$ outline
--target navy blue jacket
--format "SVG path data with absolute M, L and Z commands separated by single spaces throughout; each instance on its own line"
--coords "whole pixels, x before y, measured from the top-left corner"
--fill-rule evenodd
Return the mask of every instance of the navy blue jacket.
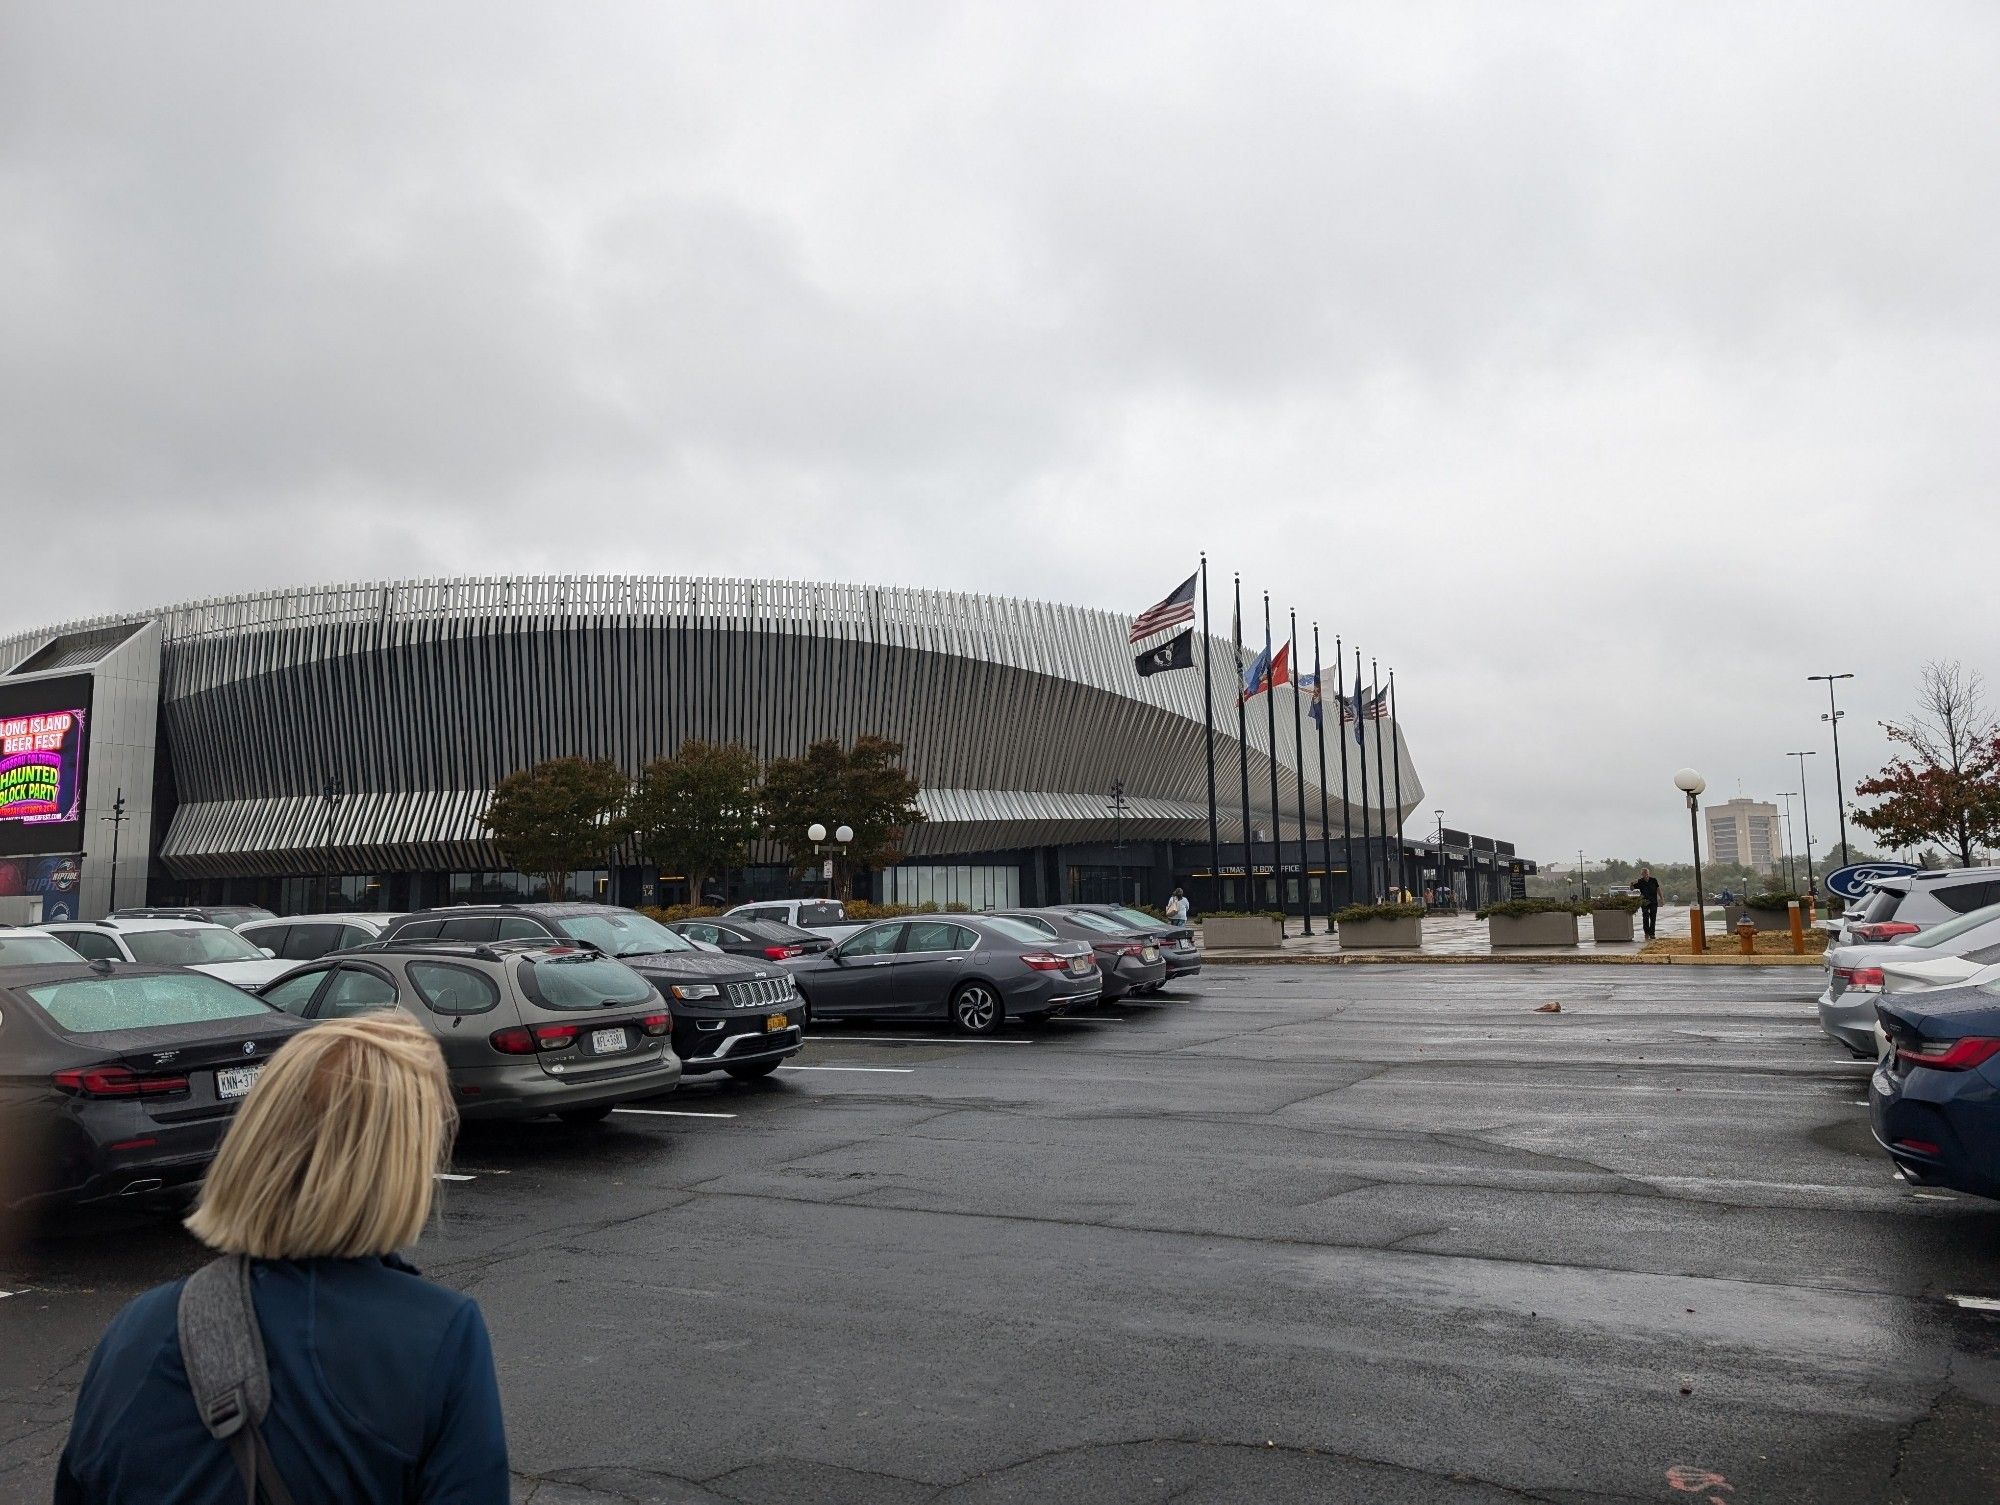
M 423 1280 L 411 1266 L 391 1258 L 254 1262 L 252 1286 L 271 1376 L 272 1406 L 262 1426 L 271 1456 L 298 1505 L 507 1505 L 510 1481 L 496 1376 L 484 1322 L 474 1300 Z M 244 1491 L 226 1445 L 208 1435 L 197 1412 L 180 1355 L 176 1313 L 183 1280 L 136 1297 L 108 1326 L 85 1375 L 55 1489 L 56 1505 L 243 1505 Z

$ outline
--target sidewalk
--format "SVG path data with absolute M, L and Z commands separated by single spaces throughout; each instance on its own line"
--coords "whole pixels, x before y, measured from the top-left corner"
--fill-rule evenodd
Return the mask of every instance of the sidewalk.
M 1585 965 L 1646 965 L 1784 967 L 1821 966 L 1818 955 L 1762 954 L 1747 957 L 1739 954 L 1733 937 L 1710 935 L 1710 951 L 1703 955 L 1640 955 L 1644 941 L 1596 943 L 1589 918 L 1579 920 L 1580 943 L 1574 947 L 1510 947 L 1495 951 L 1489 944 L 1487 924 L 1467 910 L 1456 915 L 1426 917 L 1421 949 L 1342 951 L 1335 937 L 1321 932 L 1322 919 L 1315 919 L 1313 936 L 1298 934 L 1299 920 L 1287 921 L 1287 937 L 1280 949 L 1203 951 L 1206 963 L 1282 963 L 1339 965 L 1391 963 Z M 1661 937 L 1687 936 L 1690 925 L 1686 908 L 1661 912 L 1658 928 Z

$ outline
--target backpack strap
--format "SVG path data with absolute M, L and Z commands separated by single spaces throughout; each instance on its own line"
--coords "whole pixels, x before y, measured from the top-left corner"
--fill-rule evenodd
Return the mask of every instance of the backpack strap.
M 274 1467 L 260 1427 L 270 1405 L 270 1381 L 264 1346 L 250 1288 L 250 1261 L 243 1256 L 223 1256 L 203 1267 L 185 1282 L 177 1308 L 180 1351 L 200 1417 L 210 1434 L 227 1444 L 242 1480 L 247 1504 L 293 1505 L 292 1497 Z

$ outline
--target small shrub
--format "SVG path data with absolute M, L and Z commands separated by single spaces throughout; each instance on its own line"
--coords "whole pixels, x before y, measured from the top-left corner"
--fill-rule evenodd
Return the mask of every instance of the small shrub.
M 1510 899 L 1486 906 L 1476 911 L 1476 918 L 1484 920 L 1496 917 L 1517 918 L 1543 914 L 1564 914 L 1579 915 L 1587 912 L 1586 907 L 1573 901 L 1549 899 Z
M 1799 902 L 1804 908 L 1804 900 L 1799 894 L 1786 892 L 1778 892 L 1748 896 L 1742 901 L 1745 907 L 1762 912 L 1784 912 L 1792 902 Z
M 1637 895 L 1606 895 L 1593 898 L 1587 907 L 1593 912 L 1616 912 L 1635 913 L 1641 906 L 1641 901 Z
M 967 914 L 972 913 L 971 905 L 961 902 L 950 902 L 945 907 L 944 912 L 951 914 Z
M 1335 912 L 1332 917 L 1336 923 L 1341 924 L 1408 919 L 1421 919 L 1426 911 L 1422 903 L 1357 904 L 1350 905 Z
M 844 911 L 849 921 L 857 923 L 870 923 L 881 920 L 903 917 L 920 912 L 937 912 L 935 904 L 926 911 L 906 905 L 880 904 L 866 900 L 850 900 L 844 902 Z
M 682 904 L 664 907 L 646 905 L 636 911 L 665 925 L 681 921 L 719 917 L 726 912 L 720 907 Z

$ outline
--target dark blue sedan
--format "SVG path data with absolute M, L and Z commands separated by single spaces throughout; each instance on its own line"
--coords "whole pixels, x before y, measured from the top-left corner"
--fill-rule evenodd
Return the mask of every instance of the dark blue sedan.
M 2000 1199 L 2000 994 L 1990 985 L 1887 996 L 1876 1006 L 1889 1046 L 1871 1080 L 1870 1101 L 1873 1132 L 1909 1181 Z

